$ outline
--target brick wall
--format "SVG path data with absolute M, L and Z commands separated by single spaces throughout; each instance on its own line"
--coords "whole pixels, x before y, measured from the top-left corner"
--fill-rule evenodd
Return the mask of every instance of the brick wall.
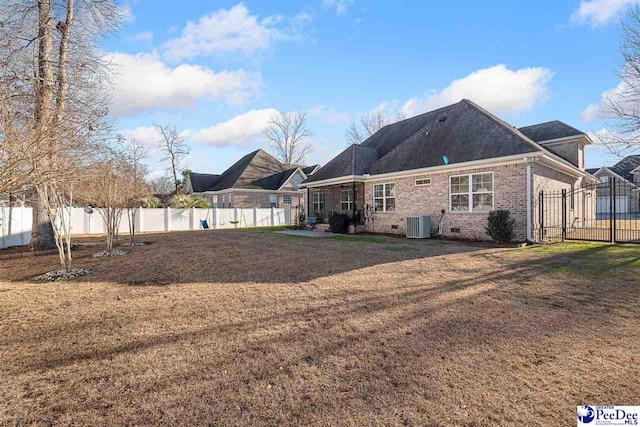
M 304 203 L 304 195 L 300 192 L 293 191 L 289 193 L 274 193 L 253 191 L 234 190 L 231 194 L 231 206 L 241 208 L 251 208 L 256 207 L 265 208 L 269 208 L 269 194 L 277 194 L 278 198 L 278 207 L 295 207 Z M 291 197 L 291 205 L 284 205 L 284 195 L 289 194 Z
M 405 217 L 417 215 L 432 215 L 432 232 L 436 231 L 441 217 L 443 222 L 443 236 L 468 239 L 489 239 L 484 230 L 487 224 L 488 212 L 449 212 L 449 177 L 462 174 L 488 172 L 494 172 L 494 209 L 509 209 L 516 220 L 516 240 L 526 240 L 526 168 L 524 164 L 516 164 L 495 167 L 471 169 L 453 172 L 439 173 L 402 178 L 391 179 L 365 183 L 365 204 L 373 205 L 373 185 L 377 183 L 394 182 L 396 186 L 396 210 L 392 212 L 377 212 L 373 214 L 373 222 L 367 222 L 367 230 L 373 232 L 405 234 Z M 420 177 L 431 177 L 431 186 L 415 186 L 415 179 Z M 451 228 L 459 228 L 460 232 L 452 232 Z M 445 210 L 444 216 L 440 213 Z

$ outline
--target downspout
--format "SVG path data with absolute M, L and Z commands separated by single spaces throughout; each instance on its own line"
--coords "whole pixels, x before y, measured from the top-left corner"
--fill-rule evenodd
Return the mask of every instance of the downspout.
M 525 158 L 524 161 L 526 165 L 526 180 L 527 202 L 527 225 L 526 238 L 528 242 L 533 242 L 532 233 L 532 223 L 533 225 L 532 216 L 532 180 L 531 163 L 529 158 Z

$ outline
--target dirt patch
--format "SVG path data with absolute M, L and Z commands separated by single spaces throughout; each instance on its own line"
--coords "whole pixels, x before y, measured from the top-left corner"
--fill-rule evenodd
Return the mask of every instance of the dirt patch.
M 202 231 L 144 235 L 153 245 L 133 248 L 127 257 L 92 259 L 93 247 L 75 252 L 75 266 L 95 270 L 94 274 L 66 283 L 39 284 L 28 282 L 37 273 L 56 269 L 56 256 L 0 261 L 0 424 L 73 424 L 360 425 L 574 425 L 576 406 L 584 404 L 633 404 L 640 392 L 636 379 L 640 374 L 640 282 L 636 263 L 640 248 L 630 248 L 621 253 L 611 247 L 570 245 L 519 249 L 481 247 L 451 242 L 401 240 L 401 244 L 325 239 L 292 239 L 270 232 Z M 578 275 L 571 272 L 596 261 L 603 267 Z

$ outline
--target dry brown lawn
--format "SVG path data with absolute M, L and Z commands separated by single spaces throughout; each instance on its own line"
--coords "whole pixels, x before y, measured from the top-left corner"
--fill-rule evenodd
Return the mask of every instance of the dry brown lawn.
M 382 237 L 327 239 L 295 238 L 272 233 L 241 231 L 210 231 L 147 235 L 150 246 L 131 248 L 131 255 L 109 259 L 89 257 L 97 248 L 85 248 L 75 253 L 77 266 L 96 269 L 95 275 L 65 283 L 34 283 L 31 278 L 56 267 L 56 256 L 0 261 L 0 425 L 466 425 L 574 425 L 577 404 L 640 404 L 640 248 L 582 244 L 520 249 L 499 248 L 444 241 L 411 241 Z

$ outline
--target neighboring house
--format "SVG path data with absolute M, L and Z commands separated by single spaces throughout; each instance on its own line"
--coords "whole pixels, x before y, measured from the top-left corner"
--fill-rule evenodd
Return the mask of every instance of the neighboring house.
M 597 178 L 600 183 L 597 188 L 597 213 L 600 215 L 606 215 L 610 214 L 612 201 L 610 195 L 608 183 L 616 182 L 616 202 L 615 209 L 618 214 L 640 214 L 640 155 L 632 155 L 626 157 L 611 167 L 604 166 L 600 168 L 587 169 L 587 171 Z
M 283 164 L 263 150 L 259 149 L 243 157 L 220 175 L 197 173 L 193 172 L 188 175 L 185 186 L 185 193 L 190 194 L 202 195 L 215 207 L 262 208 L 275 207 L 304 206 L 304 192 L 298 188 L 301 182 L 310 177 L 318 169 L 318 165 L 312 166 L 303 166 Z
M 386 126 L 360 144 L 352 145 L 316 172 L 301 185 L 308 191 L 308 214 L 325 221 L 335 213 L 346 213 L 353 222 L 372 232 L 404 234 L 407 216 L 432 215 L 432 233 L 442 226 L 442 235 L 485 240 L 488 211 L 501 208 L 510 210 L 516 221 L 516 240 L 532 239 L 539 192 L 567 190 L 595 179 L 584 170 L 584 147 L 592 142 L 585 133 L 558 121 L 517 129 L 467 99 L 455 104 Z M 571 215 L 581 217 L 585 201 L 577 200 L 571 203 Z

